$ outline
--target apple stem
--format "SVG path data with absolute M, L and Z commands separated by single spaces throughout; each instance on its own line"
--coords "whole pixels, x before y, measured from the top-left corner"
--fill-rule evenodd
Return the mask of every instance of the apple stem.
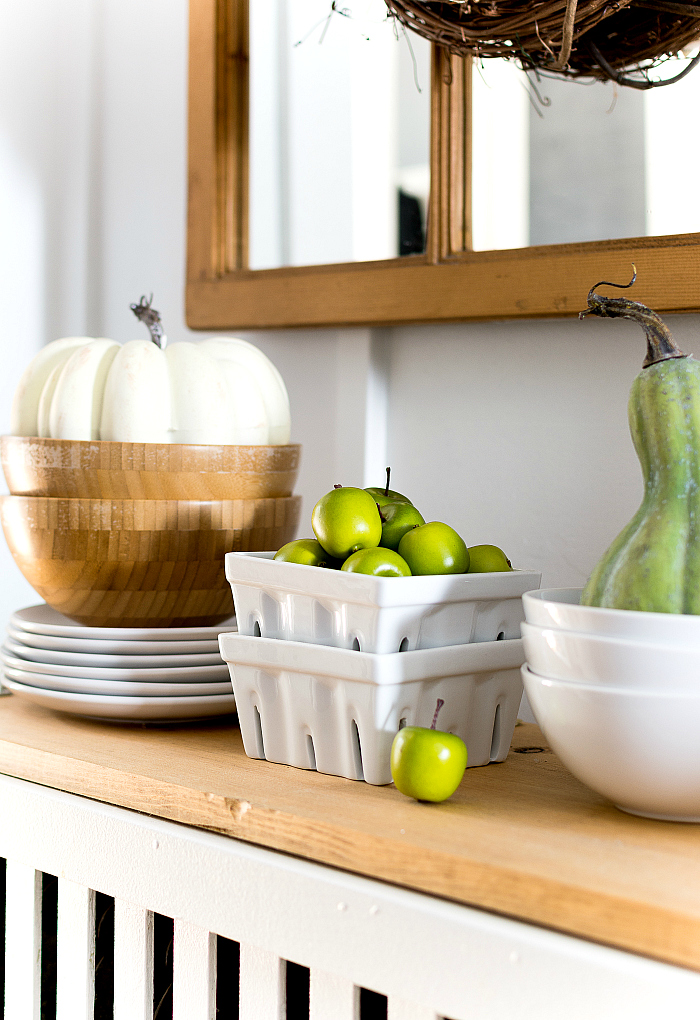
M 439 698 L 438 697 L 436 708 L 430 728 L 431 730 L 435 730 L 438 716 L 439 713 L 444 704 L 444 700 Z
M 339 489 L 343 487 L 341 484 L 336 483 L 335 485 L 334 483 L 334 489 Z
M 387 466 L 386 471 L 386 476 L 387 478 L 385 492 L 384 494 L 387 498 L 389 494 L 390 482 L 390 476 L 391 468 Z

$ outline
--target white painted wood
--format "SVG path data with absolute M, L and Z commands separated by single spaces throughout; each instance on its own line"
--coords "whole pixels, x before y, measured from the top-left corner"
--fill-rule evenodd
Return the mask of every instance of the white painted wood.
M 515 1016 L 545 1020 L 656 1020 L 665 1016 L 696 1017 L 700 1000 L 700 974 L 318 865 L 209 832 L 160 820 L 0 775 L 0 817 L 19 819 L 22 823 L 0 827 L 0 855 L 28 865 L 199 926 L 242 943 L 242 984 L 252 973 L 245 962 L 256 956 L 275 965 L 259 970 L 278 989 L 280 960 L 288 959 L 409 1002 L 430 1005 L 439 1016 L 459 1020 L 511 1020 Z M 269 1020 L 270 1012 L 251 1017 L 250 1008 L 241 1020 Z
M 216 936 L 205 929 L 175 917 L 174 924 L 173 970 L 173 1020 L 215 1020 L 216 998 Z
M 310 1020 L 327 1020 L 331 1018 L 335 1020 L 358 1020 L 359 1006 L 359 990 L 353 983 L 346 978 L 324 972 L 314 967 L 310 973 Z
M 345 485 L 366 486 L 384 484 L 387 450 L 389 365 L 389 335 L 387 330 L 357 329 L 345 329 L 338 332 L 335 406 L 336 426 L 335 470 L 337 477 L 333 480 Z
M 365 410 L 364 455 L 364 469 L 363 486 L 373 486 L 384 484 L 386 479 L 385 471 L 388 454 L 390 360 L 390 331 L 386 329 L 373 329 L 370 336 L 369 359 L 367 371 Z M 396 488 L 395 480 L 392 487 Z
M 42 874 L 29 865 L 8 858 L 6 876 L 5 986 L 5 1020 L 40 1020 L 41 945 L 41 906 Z
M 121 899 L 115 899 L 114 988 L 114 1020 L 152 1020 L 153 1002 L 153 939 L 154 923 L 152 911 Z
M 387 1020 L 440 1020 L 435 1011 L 428 1007 L 418 1004 L 409 1002 L 394 996 L 388 999 Z
M 285 962 L 273 951 L 241 943 L 240 948 L 240 973 L 239 1020 L 283 1020 L 285 1011 Z
M 59 877 L 58 888 L 57 962 L 57 1001 L 56 1020 L 93 1020 L 94 1006 L 95 934 L 95 893 L 92 889 Z

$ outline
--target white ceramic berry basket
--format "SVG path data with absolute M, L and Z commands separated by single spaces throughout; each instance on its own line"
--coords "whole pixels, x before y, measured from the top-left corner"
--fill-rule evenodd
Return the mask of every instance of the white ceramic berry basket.
M 520 667 L 524 661 L 522 640 L 506 640 L 380 655 L 299 642 L 247 636 L 240 634 L 220 634 L 220 653 L 229 666 L 245 752 L 251 757 L 380 785 L 391 783 L 390 752 L 394 736 L 403 725 L 430 726 L 438 698 L 444 701 L 437 728 L 460 735 L 468 747 L 468 767 L 504 760 L 508 753 L 522 694 Z
M 381 654 L 470 643 L 519 638 L 523 615 L 522 594 L 540 584 L 539 572 L 520 570 L 503 572 L 386 578 L 276 561 L 272 552 L 226 554 L 226 576 L 232 589 L 240 634 L 319 644 Z

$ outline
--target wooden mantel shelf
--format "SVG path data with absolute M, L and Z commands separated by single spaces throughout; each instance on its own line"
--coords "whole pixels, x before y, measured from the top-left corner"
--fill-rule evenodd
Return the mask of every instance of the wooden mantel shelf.
M 533 725 L 517 726 L 510 755 L 504 764 L 468 769 L 455 797 L 441 805 L 418 804 L 403 797 L 392 787 L 377 787 L 248 759 L 243 752 L 239 730 L 230 724 L 158 728 L 115 726 L 55 714 L 11 697 L 0 698 L 0 772 L 170 820 L 214 831 L 288 853 L 694 969 L 700 970 L 700 827 L 628 817 L 574 779 L 545 745 L 540 731 Z M 521 747 L 544 749 L 519 754 Z

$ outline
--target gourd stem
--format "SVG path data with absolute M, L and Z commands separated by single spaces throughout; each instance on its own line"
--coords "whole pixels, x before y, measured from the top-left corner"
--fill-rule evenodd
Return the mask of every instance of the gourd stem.
M 647 351 L 643 366 L 645 368 L 664 360 L 687 357 L 677 346 L 670 331 L 658 314 L 643 304 L 622 298 L 609 298 L 595 293 L 595 288 L 603 284 L 618 287 L 629 287 L 636 281 L 636 269 L 630 284 L 622 285 L 603 281 L 592 288 L 588 296 L 588 307 L 578 314 L 581 319 L 588 315 L 613 318 L 618 317 L 626 318 L 636 322 L 644 329 L 647 341 Z
M 163 330 L 159 312 L 151 307 L 153 296 L 152 294 L 148 300 L 142 295 L 139 304 L 131 304 L 130 308 L 139 320 L 145 324 L 149 331 L 153 343 L 161 349 L 164 349 L 167 343 L 167 338 Z

